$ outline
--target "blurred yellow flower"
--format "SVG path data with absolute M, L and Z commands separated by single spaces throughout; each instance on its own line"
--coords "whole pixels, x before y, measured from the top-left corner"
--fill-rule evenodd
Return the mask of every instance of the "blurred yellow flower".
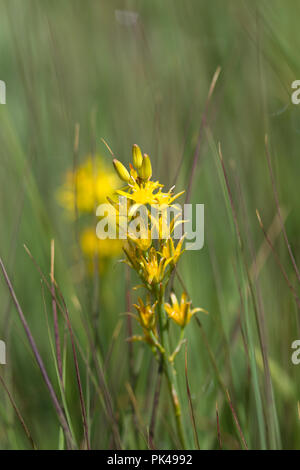
M 107 201 L 107 196 L 112 196 L 118 187 L 120 186 L 118 177 L 114 171 L 103 160 L 98 154 L 96 157 L 87 156 L 84 162 L 73 171 L 68 171 L 63 184 L 57 192 L 57 198 L 61 205 L 73 216 L 75 215 L 75 208 L 81 216 L 84 212 L 92 215 L 98 205 Z M 89 227 L 82 230 L 80 237 L 80 243 L 82 251 L 86 257 L 89 268 L 92 270 L 95 254 L 99 259 L 99 270 L 103 271 L 109 259 L 119 256 L 122 252 L 123 240 L 115 239 L 109 239 L 101 240 L 96 237 L 96 228 Z
M 89 155 L 86 159 L 75 171 L 68 171 L 66 175 L 65 181 L 62 186 L 58 191 L 57 196 L 59 201 L 62 206 L 74 215 L 76 205 L 79 212 L 93 212 L 98 204 L 106 202 L 108 196 L 112 195 L 119 186 L 119 180 L 117 174 L 109 167 L 105 163 L 99 155 L 93 158 Z
M 86 228 L 82 233 L 80 238 L 80 242 L 81 248 L 84 254 L 88 257 L 92 258 L 96 253 L 100 258 L 108 258 L 115 257 L 119 256 L 122 252 L 123 241 L 119 239 L 98 239 L 95 232 L 95 228 Z

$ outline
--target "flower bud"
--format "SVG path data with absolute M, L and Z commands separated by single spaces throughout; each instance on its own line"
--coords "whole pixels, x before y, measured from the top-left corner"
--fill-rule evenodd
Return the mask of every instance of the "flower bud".
M 134 144 L 132 148 L 133 162 L 135 168 L 139 169 L 142 165 L 143 161 L 143 157 L 139 146 L 135 144 Z
M 146 154 L 144 154 L 143 159 L 142 165 L 139 170 L 139 175 L 143 180 L 147 180 L 151 178 L 152 174 L 152 167 L 150 157 Z
M 126 182 L 129 182 L 130 178 L 130 175 L 128 171 L 124 165 L 119 161 L 117 159 L 113 159 L 113 164 L 116 171 L 120 179 Z

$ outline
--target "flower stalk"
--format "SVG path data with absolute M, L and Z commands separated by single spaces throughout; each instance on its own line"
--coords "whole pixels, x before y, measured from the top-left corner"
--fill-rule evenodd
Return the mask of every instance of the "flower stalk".
M 128 171 L 120 161 L 114 159 L 113 164 L 120 179 L 127 182 L 127 186 L 115 192 L 115 196 L 121 196 L 126 198 L 129 217 L 129 222 L 136 222 L 137 216 L 136 211 L 143 205 L 146 210 L 148 219 L 139 233 L 128 230 L 127 237 L 123 249 L 126 256 L 125 262 L 134 270 L 142 282 L 141 286 L 147 291 L 146 302 L 138 297 L 138 303 L 133 305 L 137 311 L 135 316 L 143 331 L 143 335 L 135 335 L 128 339 L 134 341 L 143 341 L 149 345 L 154 356 L 161 363 L 163 372 L 166 378 L 180 445 L 185 450 L 186 444 L 182 421 L 182 416 L 175 364 L 175 359 L 184 341 L 184 332 L 186 327 L 195 313 L 203 309 L 193 309 L 186 293 L 183 292 L 179 302 L 174 292 L 170 293 L 170 303 L 165 303 L 165 292 L 178 261 L 184 252 L 183 245 L 185 236 L 181 234 L 179 241 L 175 239 L 174 229 L 185 222 L 178 219 L 178 215 L 169 220 L 166 216 L 166 211 L 173 206 L 173 202 L 183 193 L 173 194 L 173 188 L 167 192 L 163 191 L 163 184 L 151 180 L 152 174 L 152 167 L 150 157 L 146 154 L 142 155 L 140 147 L 133 145 L 133 163 Z M 175 350 L 171 353 L 169 341 L 169 319 L 180 327 L 180 337 Z M 117 211 L 121 212 L 118 202 L 108 199 Z M 153 216 L 152 207 L 157 210 Z M 153 301 L 151 305 L 151 296 Z
M 171 361 L 171 358 L 169 348 L 169 342 L 166 313 L 164 307 L 164 289 L 162 285 L 156 292 L 158 299 L 157 309 L 159 322 L 161 344 L 163 348 L 163 352 L 161 352 L 161 358 L 164 372 L 166 379 L 174 413 L 178 436 L 182 449 L 186 448 L 181 415 L 181 408 L 178 391 L 176 372 L 174 365 Z

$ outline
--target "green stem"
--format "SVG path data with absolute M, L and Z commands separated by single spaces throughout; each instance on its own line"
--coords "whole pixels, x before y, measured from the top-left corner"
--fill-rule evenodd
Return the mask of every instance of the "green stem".
M 169 390 L 173 408 L 177 429 L 178 436 L 182 447 L 184 450 L 186 447 L 182 424 L 181 415 L 181 408 L 178 393 L 178 388 L 177 383 L 176 372 L 173 365 L 172 367 L 169 360 L 170 351 L 169 350 L 169 342 L 168 333 L 166 329 L 166 315 L 164 307 L 164 293 L 162 285 L 161 288 L 157 288 L 156 292 L 158 303 L 157 307 L 159 323 L 161 344 L 163 348 L 161 352 L 163 367 Z

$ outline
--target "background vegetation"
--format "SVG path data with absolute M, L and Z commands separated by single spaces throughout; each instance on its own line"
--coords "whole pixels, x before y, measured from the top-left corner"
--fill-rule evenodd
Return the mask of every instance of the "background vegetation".
M 299 176 L 300 107 L 291 104 L 291 81 L 300 79 L 298 22 L 300 7 L 299 1 L 181 0 L 124 1 L 68 0 L 0 0 L 0 79 L 7 83 L 7 105 L 0 105 L 0 253 L 56 393 L 61 396 L 49 337 L 53 342 L 52 298 L 23 245 L 27 246 L 48 280 L 50 269 L 50 242 L 55 239 L 55 277 L 67 305 L 74 334 L 92 448 L 107 449 L 116 447 L 116 425 L 123 449 L 148 448 L 152 408 L 159 370 L 147 348 L 140 344 L 128 345 L 128 320 L 122 315 L 135 297 L 124 265 L 114 260 L 102 275 L 89 276 L 76 241 L 76 226 L 59 206 L 55 194 L 67 171 L 88 154 L 99 153 L 109 162 L 111 157 L 100 140 L 103 136 L 119 159 L 126 163 L 131 159 L 131 145 L 136 142 L 153 158 L 154 175 L 169 188 L 176 181 L 176 191 L 187 190 L 193 203 L 205 203 L 205 246 L 200 252 L 187 252 L 178 268 L 195 306 L 201 306 L 211 313 L 193 320 L 187 328 L 187 370 L 200 448 L 219 449 L 216 402 L 222 448 L 299 448 L 300 437 L 298 408 L 300 368 L 291 363 L 291 343 L 299 337 L 299 282 L 282 229 L 279 208 L 296 262 L 300 259 Z M 7 365 L 0 366 L 0 449 L 22 449 L 32 447 L 4 387 L 4 383 L 25 422 L 37 448 L 49 449 L 65 446 L 56 413 L 6 283 L 1 278 L 0 337 L 7 343 Z M 66 402 L 78 446 L 84 446 L 81 409 L 69 333 L 59 311 L 60 332 L 66 343 Z M 169 449 L 178 447 L 164 381 L 160 392 L 152 446 Z M 184 423 L 190 448 L 196 447 L 190 414 L 184 369 L 184 350 L 178 358 L 183 374 L 179 377 L 184 410 Z M 209 102 L 207 98 L 212 79 L 219 66 L 221 70 Z M 75 124 L 80 126 L 78 153 L 74 152 Z M 273 185 L 264 142 L 266 133 L 274 181 Z M 268 240 L 258 222 L 255 209 L 259 210 Z M 226 179 L 217 149 L 221 143 Z M 138 13 L 138 17 L 119 14 L 120 9 Z M 45 313 L 45 304 L 49 321 L 49 333 Z

